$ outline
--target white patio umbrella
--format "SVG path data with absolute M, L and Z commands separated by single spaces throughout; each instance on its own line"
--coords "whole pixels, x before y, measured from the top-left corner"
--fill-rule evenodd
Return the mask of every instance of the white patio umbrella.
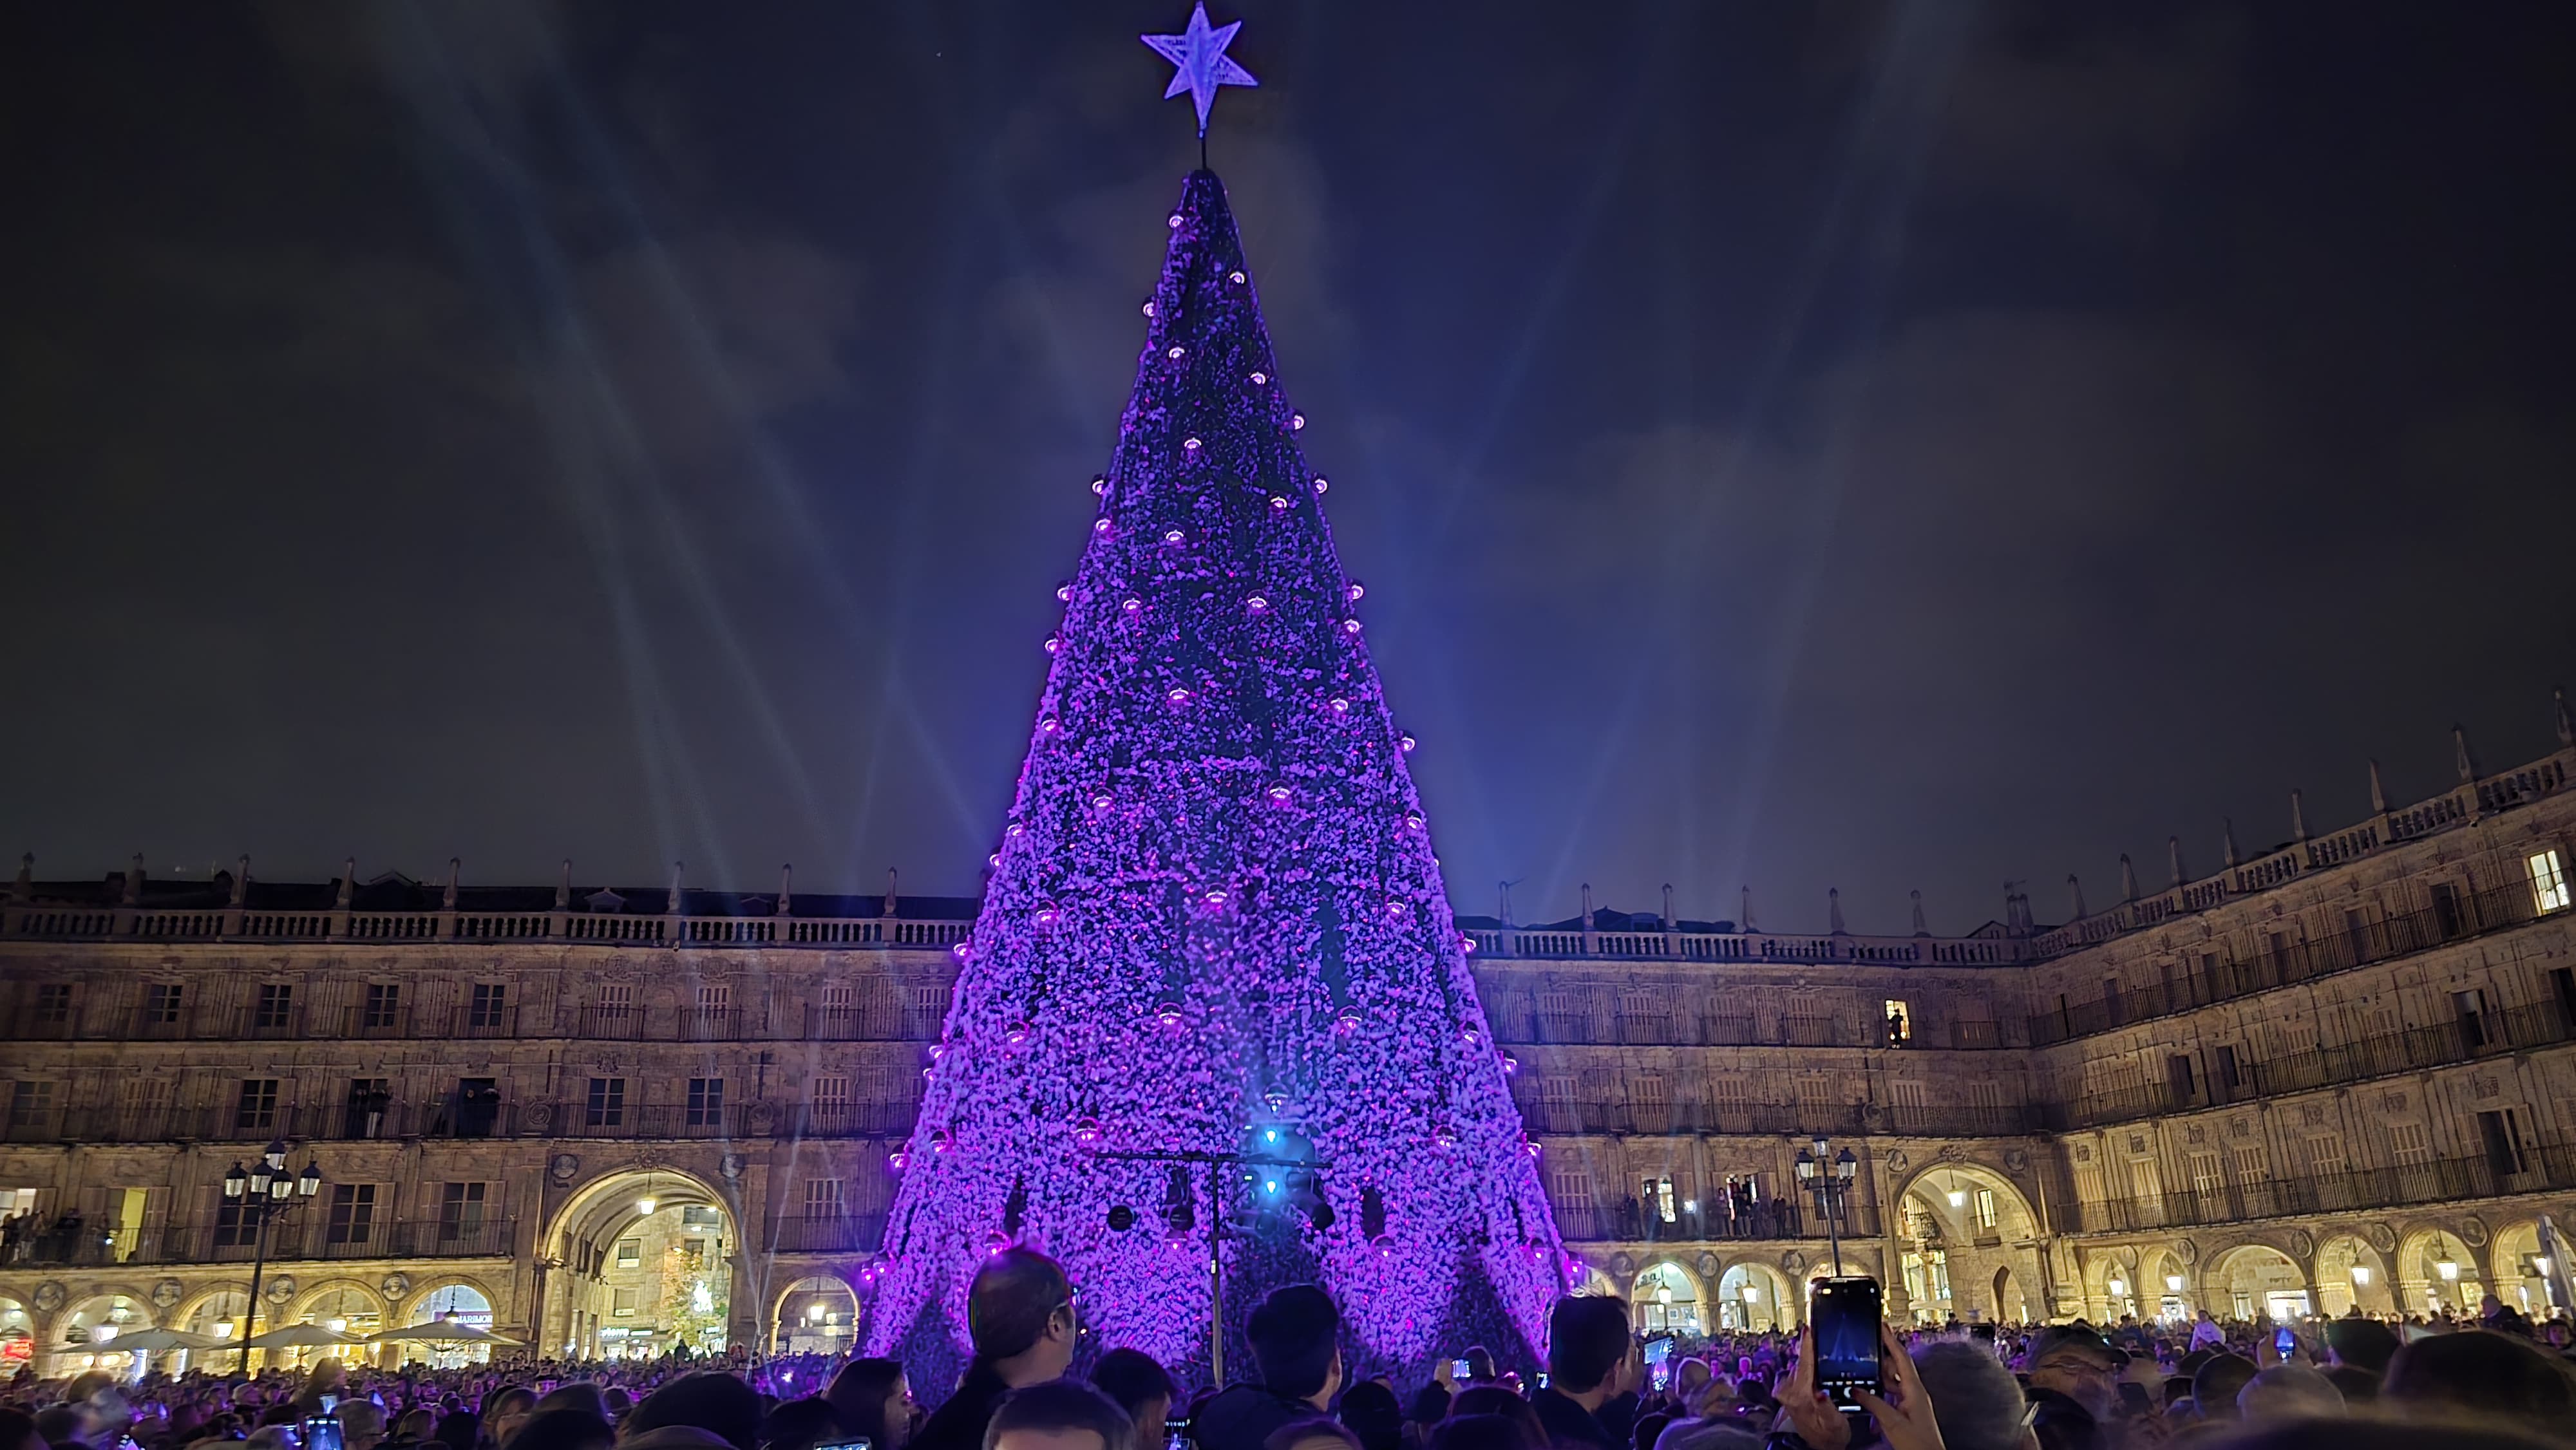
M 115 1336 L 104 1341 L 94 1341 L 84 1348 L 90 1353 L 134 1352 L 145 1354 L 156 1354 L 178 1350 L 201 1351 L 232 1346 L 226 1341 L 165 1328 L 150 1328 Z
M 509 1347 L 519 1346 L 522 1342 L 475 1328 L 450 1319 L 439 1319 L 402 1328 L 384 1331 L 365 1338 L 368 1343 L 402 1342 L 457 1345 L 480 1344 Z
M 366 1338 L 333 1330 L 320 1323 L 300 1322 L 264 1332 L 239 1342 L 241 1346 L 258 1349 L 356 1346 L 369 1342 Z

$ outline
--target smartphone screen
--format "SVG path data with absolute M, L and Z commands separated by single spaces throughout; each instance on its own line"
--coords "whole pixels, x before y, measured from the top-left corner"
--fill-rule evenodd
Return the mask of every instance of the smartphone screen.
M 1463 1358 L 1456 1358 L 1451 1361 L 1451 1366 L 1453 1378 L 1463 1381 L 1470 1377 L 1471 1373 L 1469 1361 Z
M 2298 1342 L 2295 1333 L 2287 1327 L 2282 1327 L 2276 1331 L 2275 1342 L 2276 1354 L 2283 1360 L 2289 1359 L 2296 1351 Z
M 823 1442 L 816 1446 L 814 1450 L 872 1450 L 872 1439 L 863 1436 L 849 1439 Z
M 305 1450 L 343 1450 L 343 1426 L 336 1416 L 325 1415 L 306 1418 L 302 1423 L 303 1429 L 302 1444 Z
M 1816 1281 L 1811 1295 L 1811 1314 L 1817 1349 L 1816 1384 L 1839 1405 L 1853 1405 L 1852 1390 L 1882 1393 L 1881 1350 L 1882 1291 L 1876 1280 L 1863 1276 L 1837 1276 Z
M 340 1398 L 337 1394 L 324 1393 L 318 1396 L 319 1403 L 325 1412 L 335 1412 Z
M 1644 1348 L 1644 1361 L 1647 1368 L 1650 1388 L 1660 1393 L 1669 1386 L 1670 1364 L 1674 1341 L 1669 1338 L 1657 1338 L 1647 1342 Z

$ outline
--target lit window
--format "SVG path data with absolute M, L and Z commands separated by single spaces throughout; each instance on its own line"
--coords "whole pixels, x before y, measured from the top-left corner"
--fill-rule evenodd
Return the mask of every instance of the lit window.
M 1997 1227 L 1998 1218 L 1996 1197 L 1991 1189 L 1981 1187 L 1975 1190 L 1974 1200 L 1977 1227 L 1990 1230 Z
M 1883 1002 L 1883 1017 L 1885 1024 L 1887 1045 L 1892 1047 L 1905 1045 L 1910 1040 L 1913 1020 L 1909 1004 L 1903 1000 L 1888 999 Z
M 634 1268 L 639 1266 L 641 1261 L 641 1239 L 637 1237 L 628 1237 L 616 1241 L 615 1256 L 617 1266 L 621 1268 Z
M 2551 848 L 2529 855 L 2527 864 L 2534 891 L 2538 910 L 2544 914 L 2568 908 L 2572 899 L 2561 853 L 2557 848 Z

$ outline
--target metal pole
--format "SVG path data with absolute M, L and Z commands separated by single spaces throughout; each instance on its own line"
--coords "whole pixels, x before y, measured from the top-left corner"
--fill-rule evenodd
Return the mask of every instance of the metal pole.
M 1829 1233 L 1829 1239 L 1836 1277 L 1844 1277 L 1844 1269 L 1839 1246 L 1838 1213 L 1841 1185 L 1828 1174 L 1821 1180 L 1826 1184 L 1825 1204 Z
M 1221 1389 L 1224 1385 L 1224 1342 L 1222 1274 L 1222 1239 L 1223 1217 L 1220 1184 L 1223 1165 L 1211 1163 L 1209 1167 L 1210 1181 L 1211 1323 L 1211 1383 Z
M 254 1271 L 244 1318 L 243 1341 L 240 1350 L 239 1372 L 246 1374 L 250 1349 L 248 1342 L 255 1331 L 258 1304 L 264 1270 L 265 1235 L 270 1216 L 269 1205 L 264 1201 L 256 1206 Z

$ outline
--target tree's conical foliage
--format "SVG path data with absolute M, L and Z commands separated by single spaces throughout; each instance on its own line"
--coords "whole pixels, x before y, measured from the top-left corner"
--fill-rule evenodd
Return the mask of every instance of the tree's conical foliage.
M 1241 1316 L 1278 1284 L 1320 1279 L 1343 1307 L 1355 1360 L 1400 1366 L 1476 1341 L 1525 1353 L 1568 1269 L 1446 899 L 1398 732 L 1365 649 L 1358 588 L 1340 572 L 1322 510 L 1326 484 L 1306 468 L 1222 185 L 1205 169 L 1185 179 L 1130 401 L 1079 573 L 1060 593 L 1066 606 L 1012 811 L 935 1061 L 871 1293 L 871 1350 L 927 1354 L 938 1324 L 962 1351 L 966 1284 L 990 1248 L 1017 1239 L 1064 1262 L 1097 1345 L 1131 1345 L 1204 1374 L 1209 1354 L 1211 1205 L 1223 1203 L 1230 1369 L 1241 1373 Z M 1294 1168 L 1209 1161 L 1311 1142 L 1329 1227 L 1291 1205 L 1306 1178 Z M 916 1365 L 917 1384 L 945 1387 L 940 1367 Z

